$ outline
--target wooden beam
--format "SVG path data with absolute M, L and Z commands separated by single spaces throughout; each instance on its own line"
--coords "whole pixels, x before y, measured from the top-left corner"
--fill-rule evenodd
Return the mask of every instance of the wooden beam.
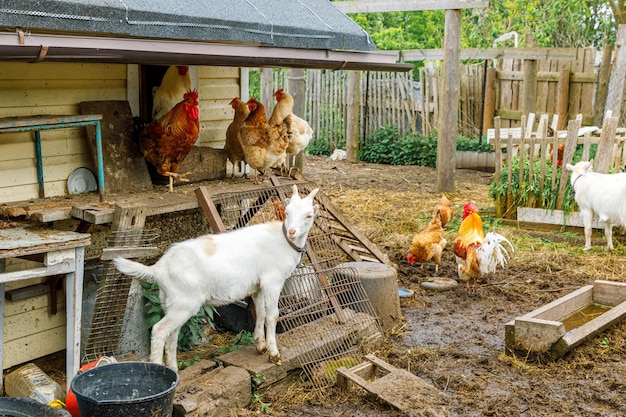
M 389 12 L 406 11 L 435 10 L 455 9 L 476 8 L 484 8 L 489 7 L 490 0 L 353 0 L 351 1 L 336 1 L 331 3 L 338 9 L 345 13 Z
M 473 48 L 465 48 L 460 51 L 460 59 L 465 60 L 518 59 L 532 59 L 536 60 L 557 59 L 576 59 L 576 48 L 489 48 L 485 49 Z M 403 62 L 431 60 L 442 60 L 444 55 L 444 49 L 415 49 L 411 50 L 404 50 L 398 51 Z
M 442 85 L 443 91 L 441 105 L 442 112 L 440 117 L 437 153 L 437 168 L 438 192 L 454 192 L 455 188 L 454 177 L 456 162 L 456 143 L 459 102 L 459 87 L 460 63 L 459 59 L 460 47 L 461 10 L 446 10 L 445 19 L 444 48 L 444 55 L 442 77 Z

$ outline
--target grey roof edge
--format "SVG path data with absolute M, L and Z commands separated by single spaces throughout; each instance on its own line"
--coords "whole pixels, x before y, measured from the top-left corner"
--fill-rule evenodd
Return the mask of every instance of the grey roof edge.
M 46 33 L 14 33 L 0 32 L 0 61 L 51 62 L 80 62 L 173 65 L 177 64 L 223 66 L 256 67 L 276 67 L 387 71 L 406 71 L 411 69 L 413 65 L 397 63 L 399 53 L 391 51 L 334 51 L 319 49 L 297 49 L 235 44 L 122 38 L 77 36 Z
M 120 0 L 116 1 L 98 0 L 41 0 L 35 1 L 13 0 L 1 0 L 0 5 L 0 26 L 19 27 L 29 30 L 47 30 L 62 31 L 90 36 L 121 36 L 196 41 L 231 42 L 290 48 L 371 51 L 377 49 L 367 33 L 327 0 L 231 0 L 227 3 L 208 0 L 190 0 L 185 3 L 185 10 L 176 2 L 165 0 Z

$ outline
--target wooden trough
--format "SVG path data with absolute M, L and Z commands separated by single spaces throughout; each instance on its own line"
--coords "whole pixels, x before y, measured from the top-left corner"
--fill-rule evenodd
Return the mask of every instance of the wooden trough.
M 507 352 L 518 352 L 538 354 L 546 354 L 556 360 L 588 339 L 596 335 L 626 317 L 626 283 L 598 280 L 591 285 L 587 285 L 542 307 L 509 322 L 505 326 L 505 345 Z

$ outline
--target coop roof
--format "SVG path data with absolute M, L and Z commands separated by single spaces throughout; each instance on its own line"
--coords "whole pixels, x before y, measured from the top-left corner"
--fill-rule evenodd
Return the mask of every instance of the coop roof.
M 408 65 L 396 65 L 396 55 L 378 51 L 368 34 L 327 0 L 231 0 L 227 2 L 211 0 L 191 0 L 184 2 L 165 0 L 41 0 L 37 1 L 5 0 L 0 5 L 0 27 L 8 28 L 0 34 L 0 60 L 34 60 L 141 63 L 152 64 L 180 64 L 290 67 L 406 70 Z

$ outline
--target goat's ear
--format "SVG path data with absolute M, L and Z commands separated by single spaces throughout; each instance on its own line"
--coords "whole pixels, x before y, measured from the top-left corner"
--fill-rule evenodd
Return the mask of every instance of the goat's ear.
M 569 163 L 566 163 L 566 169 L 570 171 L 573 171 L 574 170 L 574 166 Z
M 319 210 L 319 204 L 315 204 L 313 207 L 314 215 L 318 215 L 317 214 Z

